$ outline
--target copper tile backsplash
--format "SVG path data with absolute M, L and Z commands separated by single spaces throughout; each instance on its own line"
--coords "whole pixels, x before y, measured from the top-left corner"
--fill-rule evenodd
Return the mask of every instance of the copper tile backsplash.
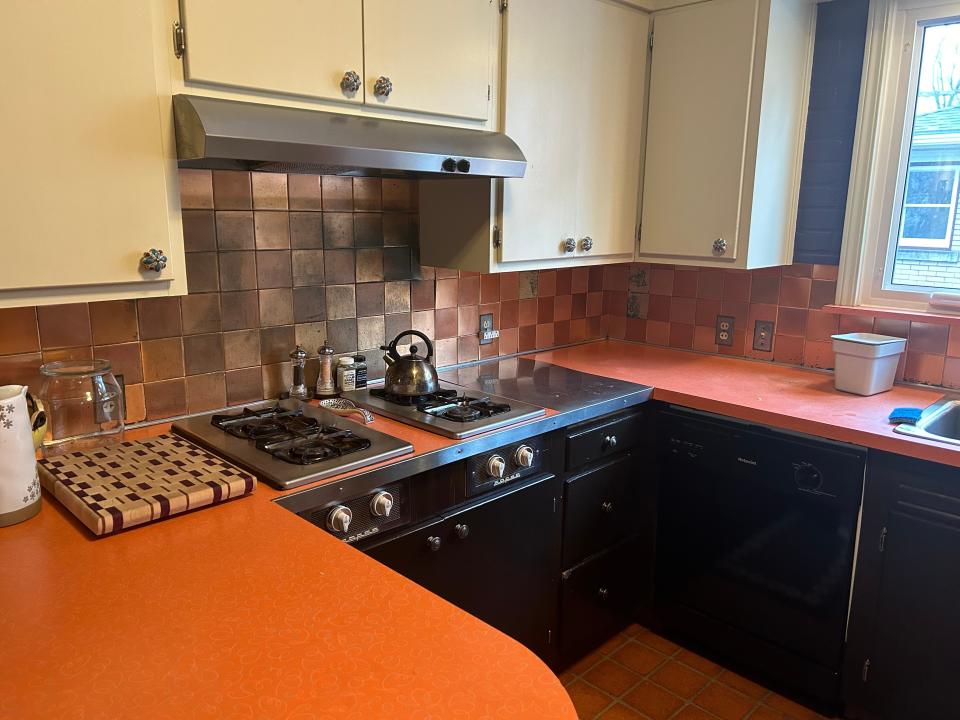
M 366 351 L 372 378 L 382 376 L 381 343 L 412 327 L 435 339 L 439 366 L 605 336 L 602 268 L 480 276 L 476 274 L 421 266 L 418 257 L 417 185 L 406 180 L 192 170 L 183 170 L 180 179 L 189 296 L 0 310 L 0 383 L 24 383 L 39 389 L 39 364 L 54 359 L 104 357 L 125 377 L 129 421 L 155 420 L 273 397 L 290 383 L 287 353 L 299 342 L 313 354 L 325 339 L 340 352 Z M 481 347 L 476 337 L 479 314 L 493 312 L 502 338 Z M 315 379 L 315 361 L 307 369 Z

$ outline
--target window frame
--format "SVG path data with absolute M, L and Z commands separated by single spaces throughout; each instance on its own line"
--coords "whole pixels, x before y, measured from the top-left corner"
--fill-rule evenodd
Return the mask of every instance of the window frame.
M 958 186 L 958 179 L 960 179 L 960 157 L 957 164 L 951 165 L 947 164 L 913 165 L 908 164 L 904 184 L 900 227 L 905 224 L 906 213 L 908 208 L 947 208 L 948 212 L 946 234 L 940 238 L 910 238 L 899 236 L 899 227 L 896 247 L 926 250 L 950 250 L 956 230 L 956 217 Z M 952 175 L 952 185 L 949 203 L 931 203 L 925 204 L 908 202 L 906 198 L 906 188 L 909 184 L 911 174 L 917 172 L 930 172 L 932 171 L 949 171 Z
M 904 206 L 903 200 L 908 170 L 924 28 L 950 20 L 960 21 L 960 3 L 931 0 L 871 0 L 857 128 L 844 229 L 837 297 L 839 304 L 927 312 L 933 312 L 930 303 L 931 288 L 906 286 L 888 287 L 892 278 L 893 264 L 885 261 L 896 252 Z

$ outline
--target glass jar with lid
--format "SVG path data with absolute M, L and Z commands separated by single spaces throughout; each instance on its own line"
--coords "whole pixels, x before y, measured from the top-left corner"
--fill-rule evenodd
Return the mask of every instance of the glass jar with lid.
M 45 458 L 105 444 L 123 439 L 124 423 L 123 394 L 107 360 L 63 360 L 44 364 L 39 368 L 44 380 L 40 394 L 47 416 L 47 429 L 41 445 Z

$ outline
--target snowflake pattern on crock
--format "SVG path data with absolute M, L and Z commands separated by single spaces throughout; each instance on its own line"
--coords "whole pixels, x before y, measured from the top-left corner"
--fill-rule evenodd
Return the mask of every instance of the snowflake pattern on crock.
M 9 416 L 14 413 L 15 407 L 13 404 L 9 404 L 0 408 L 0 426 L 3 429 L 11 429 L 13 425 L 13 421 Z
M 39 476 L 35 474 L 33 479 L 26 490 L 26 494 L 22 499 L 23 504 L 27 505 L 36 501 L 40 496 L 40 489 Z

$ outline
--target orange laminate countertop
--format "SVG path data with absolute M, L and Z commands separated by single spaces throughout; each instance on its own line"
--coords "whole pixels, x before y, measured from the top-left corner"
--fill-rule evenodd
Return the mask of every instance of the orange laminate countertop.
M 944 394 L 936 389 L 897 385 L 890 391 L 867 397 L 836 391 L 832 373 L 612 340 L 607 340 L 535 354 L 536 359 L 584 372 L 654 386 L 653 399 L 749 421 L 960 467 L 960 451 L 948 445 L 897 434 L 887 419 L 892 409 L 899 407 L 925 408 L 943 398 Z
M 575 710 L 558 679 L 534 654 L 510 638 L 270 501 L 284 494 L 260 483 L 253 495 L 97 540 L 46 492 L 39 516 L 0 531 L 0 718 L 132 718 L 367 719 L 576 718 Z M 372 427 L 408 439 L 418 455 L 456 442 L 378 417 Z M 129 437 L 160 433 L 169 425 L 130 432 Z

